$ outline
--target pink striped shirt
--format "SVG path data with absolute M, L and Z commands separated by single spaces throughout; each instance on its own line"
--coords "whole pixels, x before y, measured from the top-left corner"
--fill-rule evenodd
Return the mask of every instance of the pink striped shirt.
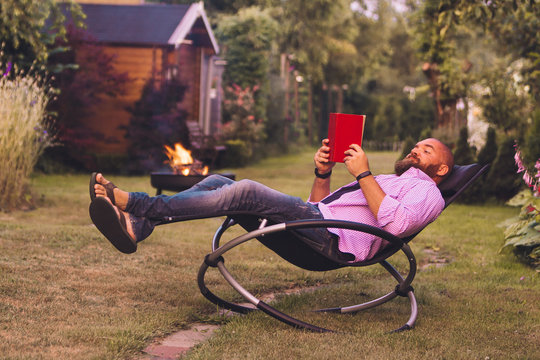
M 444 208 L 444 200 L 435 182 L 419 169 L 411 168 L 400 176 L 394 175 L 377 175 L 375 179 L 386 195 L 380 206 L 377 217 L 373 215 L 361 189 L 346 193 L 339 198 L 327 204 L 320 202 L 318 204 L 320 210 L 325 218 L 360 222 L 381 228 L 399 237 L 405 237 L 415 233 L 437 218 Z M 355 256 L 355 261 L 361 261 L 371 259 L 378 251 L 386 246 L 388 242 L 376 236 L 352 230 L 330 228 L 329 231 L 339 236 L 339 248 L 342 252 L 351 253 Z

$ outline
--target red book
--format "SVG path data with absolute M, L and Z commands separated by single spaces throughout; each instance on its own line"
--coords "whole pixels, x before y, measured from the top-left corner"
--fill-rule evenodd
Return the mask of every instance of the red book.
M 350 144 L 357 144 L 361 146 L 362 142 L 365 120 L 365 115 L 360 115 L 336 113 L 331 113 L 329 117 L 329 122 L 328 135 L 330 151 L 330 161 L 335 162 L 342 162 L 345 156 L 344 152 L 349 149 Z

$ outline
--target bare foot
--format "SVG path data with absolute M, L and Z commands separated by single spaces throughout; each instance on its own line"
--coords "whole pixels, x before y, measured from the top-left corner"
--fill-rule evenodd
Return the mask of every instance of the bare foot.
M 129 196 L 129 193 L 118 188 L 114 188 L 113 192 L 114 192 L 115 203 L 114 206 L 121 210 L 125 210 L 126 208 Z M 106 180 L 101 173 L 96 175 L 96 183 L 94 186 L 96 196 L 100 196 L 105 197 L 110 201 L 112 200 L 108 198 L 106 190 L 104 186 L 111 181 Z

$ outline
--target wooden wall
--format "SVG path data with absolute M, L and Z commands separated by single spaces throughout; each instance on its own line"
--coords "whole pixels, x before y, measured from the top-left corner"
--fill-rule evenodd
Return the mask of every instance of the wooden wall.
M 176 60 L 175 61 L 178 65 L 180 81 L 186 86 L 186 91 L 183 100 L 180 105 L 182 109 L 188 113 L 188 120 L 198 120 L 199 112 L 199 97 L 200 63 L 198 55 L 200 53 L 200 49 L 190 45 L 182 45 L 175 53 Z
M 156 87 L 165 79 L 167 66 L 177 66 L 179 79 L 187 88 L 179 107 L 187 113 L 187 119 L 198 121 L 199 117 L 201 55 L 202 49 L 191 45 L 185 44 L 174 50 L 170 48 L 153 48 L 118 46 L 105 46 L 104 49 L 107 53 L 115 55 L 115 68 L 120 72 L 127 72 L 131 80 L 124 95 L 114 98 L 105 96 L 103 102 L 95 109 L 94 113 L 88 120 L 88 126 L 92 129 L 105 133 L 109 140 L 98 143 L 95 150 L 100 153 L 125 153 L 129 143 L 124 137 L 125 131 L 118 128 L 129 124 L 130 114 L 126 109 L 140 99 L 143 87 L 153 77 Z
M 128 143 L 124 137 L 125 131 L 118 128 L 120 126 L 129 124 L 130 114 L 126 109 L 140 99 L 143 87 L 152 76 L 159 82 L 162 78 L 162 64 L 164 50 L 160 48 L 150 48 L 134 47 L 104 46 L 105 52 L 115 55 L 115 67 L 118 72 L 127 72 L 131 81 L 126 87 L 126 94 L 115 98 L 104 96 L 103 102 L 98 105 L 88 122 L 89 128 L 105 133 L 112 141 L 104 141 L 97 144 L 96 151 L 102 153 L 125 153 L 128 145 Z

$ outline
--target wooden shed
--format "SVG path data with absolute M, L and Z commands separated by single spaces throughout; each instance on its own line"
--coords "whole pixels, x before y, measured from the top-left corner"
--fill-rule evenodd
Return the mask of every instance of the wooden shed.
M 149 80 L 158 84 L 176 75 L 187 88 L 179 107 L 187 113 L 187 120 L 197 124 L 204 135 L 213 135 L 218 131 L 221 119 L 220 98 L 221 76 L 225 63 L 218 58 L 219 48 L 201 2 L 188 5 L 145 4 L 139 0 L 79 1 L 86 16 L 85 21 L 89 34 L 101 44 L 106 52 L 115 56 L 115 68 L 120 72 L 127 72 L 131 81 L 125 95 L 114 98 L 105 98 L 88 121 L 88 126 L 95 130 L 106 130 L 108 138 L 114 141 L 101 142 L 96 145 L 94 152 L 124 154 L 127 149 L 129 139 L 125 139 L 125 131 L 120 127 L 129 124 L 130 114 L 126 109 L 140 99 L 143 87 Z

